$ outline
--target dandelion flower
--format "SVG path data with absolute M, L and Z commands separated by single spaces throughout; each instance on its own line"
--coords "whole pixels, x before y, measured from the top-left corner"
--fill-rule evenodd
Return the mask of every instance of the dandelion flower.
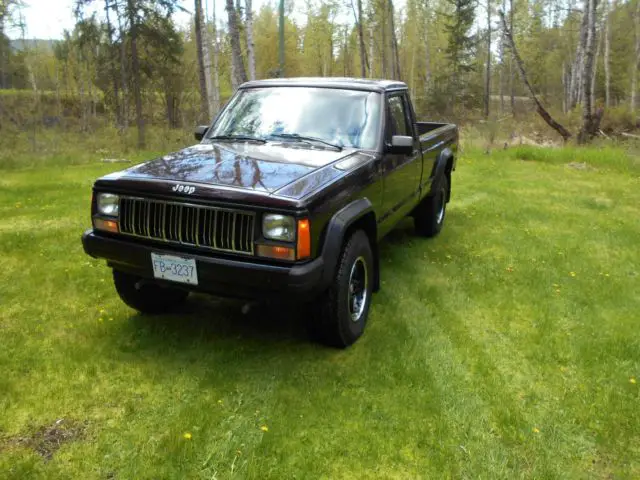
M 223 402 L 222 400 L 218 400 L 217 402 L 220 406 L 221 404 L 222 406 Z
M 537 427 L 533 427 L 533 432 L 536 433 L 540 433 L 540 431 Z
M 570 276 L 572 277 L 576 277 L 576 273 L 572 271 L 571 273 L 570 271 Z
M 192 439 L 192 434 L 188 432 L 186 432 L 183 434 L 183 438 L 187 440 L 188 440 Z
M 260 427 L 260 430 L 264 432 L 268 432 L 268 427 L 265 425 L 264 425 Z
M 631 377 L 629 381 L 631 382 L 629 383 L 636 384 L 636 379 L 633 377 Z

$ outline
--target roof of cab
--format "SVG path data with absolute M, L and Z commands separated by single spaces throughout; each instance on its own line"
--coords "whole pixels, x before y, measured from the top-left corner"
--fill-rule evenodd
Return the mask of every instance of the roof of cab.
M 278 78 L 250 81 L 242 84 L 239 88 L 242 89 L 262 87 L 277 87 L 286 86 L 307 87 L 330 88 L 358 90 L 381 92 L 396 90 L 408 89 L 406 83 L 394 80 L 385 80 L 339 77 L 296 77 L 294 78 Z

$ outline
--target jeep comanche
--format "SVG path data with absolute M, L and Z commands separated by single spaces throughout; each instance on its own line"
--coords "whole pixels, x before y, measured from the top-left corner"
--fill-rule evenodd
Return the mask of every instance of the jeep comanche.
M 380 286 L 378 243 L 404 217 L 412 215 L 418 235 L 433 237 L 441 231 L 451 193 L 451 175 L 456 166 L 458 131 L 456 125 L 417 121 L 405 82 L 336 78 L 301 78 L 252 81 L 242 85 L 209 126 L 197 127 L 195 136 L 199 143 L 175 153 L 100 178 L 94 183 L 91 210 L 93 228 L 84 233 L 82 240 L 86 254 L 106 260 L 113 272 L 116 291 L 126 304 L 143 313 L 162 313 L 184 302 L 190 291 L 250 299 L 281 299 L 304 302 L 309 307 L 309 327 L 318 340 L 337 347 L 347 347 L 363 335 L 373 294 Z

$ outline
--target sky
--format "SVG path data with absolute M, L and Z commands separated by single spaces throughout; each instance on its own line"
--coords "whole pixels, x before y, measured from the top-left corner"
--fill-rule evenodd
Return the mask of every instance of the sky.
M 65 29 L 71 30 L 74 24 L 73 7 L 75 0 L 24 0 L 24 6 L 21 10 L 26 26 L 25 37 L 29 39 L 61 39 Z M 189 12 L 178 12 L 175 17 L 176 22 L 181 25 L 186 25 L 190 22 L 193 9 L 193 0 L 183 0 L 178 3 Z M 227 18 L 223 7 L 226 0 L 203 0 L 203 7 L 211 14 L 214 1 L 216 5 L 216 14 L 218 18 Z M 304 15 L 301 15 L 301 9 L 305 8 L 306 0 L 294 0 L 294 20 L 300 24 L 304 19 Z M 276 6 L 276 0 L 253 0 L 252 4 L 254 12 L 258 10 L 265 4 L 271 3 Z M 9 28 L 6 32 L 10 38 L 16 39 L 21 37 L 21 32 L 19 28 Z M 95 7 L 102 12 L 104 0 L 98 0 Z M 14 17 L 18 18 L 14 11 Z

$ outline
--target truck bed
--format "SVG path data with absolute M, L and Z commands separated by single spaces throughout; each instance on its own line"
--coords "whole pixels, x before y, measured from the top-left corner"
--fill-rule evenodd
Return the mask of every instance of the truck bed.
M 447 123 L 431 122 L 416 122 L 417 131 L 419 136 L 421 136 L 428 133 L 438 129 L 444 127 L 451 125 Z

